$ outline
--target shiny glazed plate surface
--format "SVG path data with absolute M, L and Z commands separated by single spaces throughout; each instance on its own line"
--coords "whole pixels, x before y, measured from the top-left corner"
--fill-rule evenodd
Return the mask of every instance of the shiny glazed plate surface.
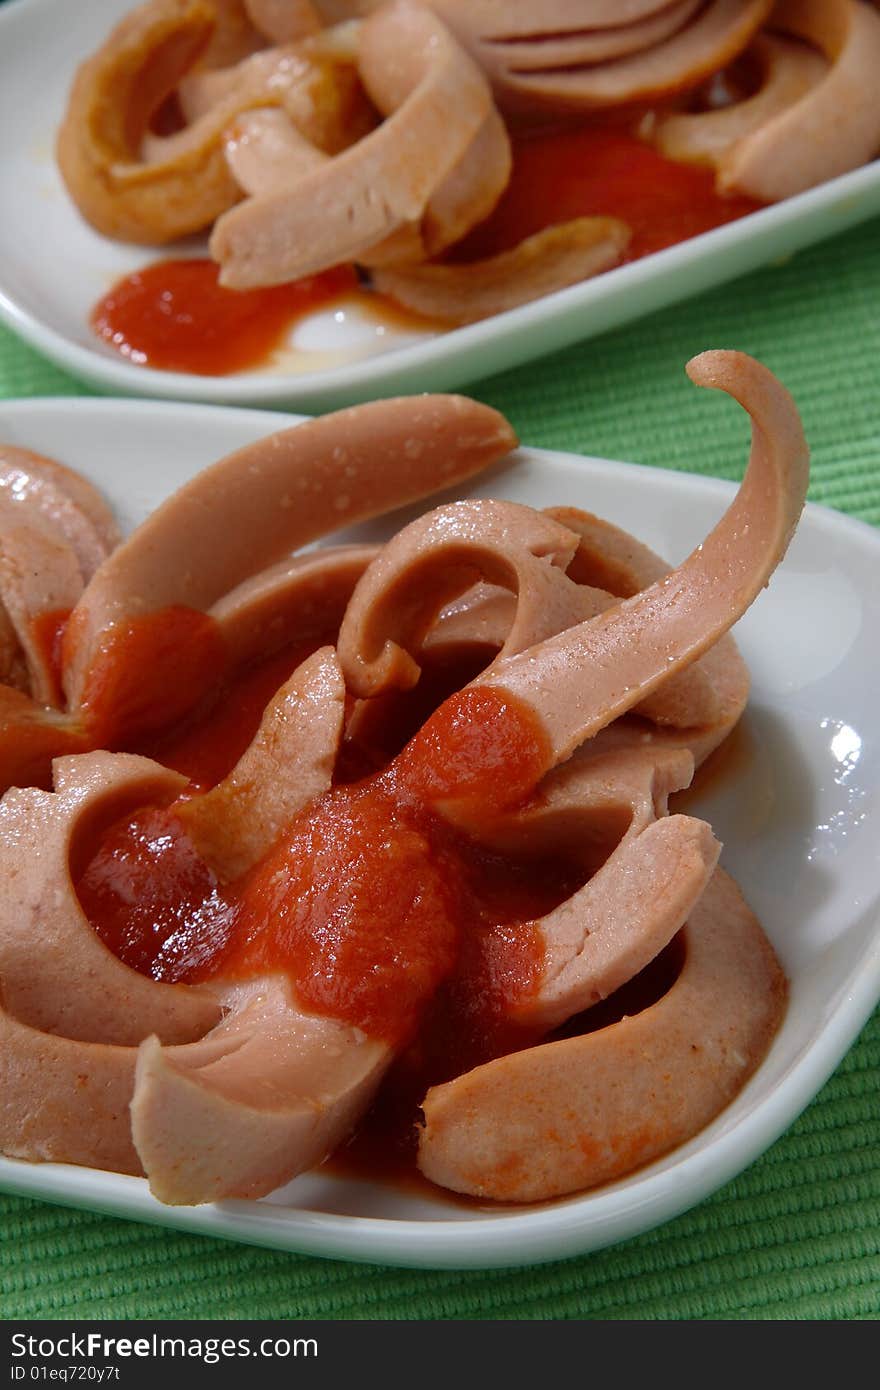
M 875 829 L 880 808 L 880 599 L 876 584 L 880 537 L 871 527 L 809 504 L 789 553 L 768 587 L 735 630 L 754 680 L 749 708 L 727 754 L 688 796 L 687 811 L 707 818 L 724 845 L 721 863 L 736 877 L 780 956 L 791 983 L 790 1010 L 766 1061 L 734 1103 L 694 1140 L 629 1178 L 584 1195 L 524 1209 L 466 1203 L 425 1184 L 409 1188 L 317 1170 L 259 1202 L 230 1201 L 194 1209 L 164 1207 L 151 1198 L 144 1180 L 64 1165 L 36 1165 L 0 1159 L 0 1189 L 185 1230 L 327 1257 L 424 1267 L 489 1267 L 547 1261 L 596 1249 L 645 1231 L 693 1206 L 744 1169 L 793 1122 L 834 1069 L 880 998 L 880 872 Z M 80 470 L 106 493 L 126 531 L 197 470 L 232 450 L 290 423 L 290 416 L 171 403 L 59 399 L 0 403 L 0 440 L 34 449 Z M 457 495 L 498 496 L 537 506 L 568 504 L 584 507 L 626 528 L 675 564 L 713 527 L 734 493 L 729 483 L 620 463 L 524 448 Z M 381 539 L 412 512 L 357 530 Z
M 117 279 L 180 249 L 130 246 L 101 237 L 82 220 L 63 187 L 54 162 L 54 142 L 75 68 L 100 43 L 136 0 L 98 0 L 62 6 L 61 0 L 6 0 L 0 14 L 0 317 L 37 349 L 77 377 L 97 387 L 130 394 L 248 405 L 289 406 L 316 412 L 380 395 L 452 389 L 618 326 L 784 256 L 880 212 L 880 161 L 722 228 L 468 328 L 437 334 L 395 327 L 356 309 L 335 308 L 310 315 L 274 367 L 221 377 L 155 371 L 132 365 L 94 337 L 87 323 L 92 306 Z M 205 254 L 204 243 L 190 240 L 182 254 Z

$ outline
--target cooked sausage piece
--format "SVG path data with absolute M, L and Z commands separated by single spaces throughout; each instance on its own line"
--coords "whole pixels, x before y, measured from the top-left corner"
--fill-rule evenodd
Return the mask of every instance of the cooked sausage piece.
M 791 196 L 868 162 L 880 149 L 880 104 L 876 96 L 876 77 L 880 60 L 880 15 L 859 0 L 784 0 L 774 12 L 773 23 L 784 32 L 817 45 L 832 65 L 825 76 L 796 102 L 730 148 L 719 160 L 718 183 L 723 192 L 741 192 L 770 201 Z
M 724 67 L 746 47 L 770 13 L 774 0 L 712 0 L 686 25 L 664 41 L 630 55 L 612 61 L 542 73 L 510 73 L 504 83 L 504 103 L 507 110 L 589 110 L 659 99 L 687 90 Z
M 495 411 L 460 396 L 429 396 L 380 401 L 328 415 L 277 433 L 235 452 L 204 471 L 164 502 L 100 568 L 74 612 L 63 682 L 71 712 L 80 704 L 92 660 L 106 632 L 122 620 L 179 604 L 205 611 L 258 570 L 340 526 L 363 520 L 467 478 L 509 452 L 517 440 L 506 421 Z M 178 564 L 182 546 L 186 547 L 187 567 Z
M 324 638 L 337 631 L 356 584 L 379 548 L 373 545 L 324 546 L 279 562 L 245 580 L 211 606 L 209 613 L 219 627 L 232 668 L 237 668 L 293 643 L 305 642 L 313 637 Z
M 369 91 L 375 88 L 379 101 L 393 90 L 396 109 L 376 130 L 290 188 L 249 200 L 217 221 L 210 242 L 211 254 L 221 267 L 221 282 L 235 289 L 282 283 L 340 263 L 356 260 L 393 234 L 419 224 L 433 194 L 464 157 L 490 114 L 492 99 L 487 80 L 438 19 L 406 0 L 399 0 L 365 21 L 359 37 L 360 69 Z
M 523 702 L 537 714 L 548 737 L 550 765 L 565 759 L 575 748 L 657 690 L 669 676 L 693 663 L 728 631 L 762 589 L 785 553 L 803 506 L 808 480 L 808 451 L 797 412 L 787 392 L 767 370 L 741 353 L 708 351 L 690 362 L 687 369 L 695 383 L 727 390 L 752 415 L 752 449 L 746 474 L 732 505 L 710 535 L 682 564 L 645 590 L 595 618 L 493 666 L 477 683 Z M 589 684 L 582 678 L 589 669 Z
M 356 587 L 340 628 L 338 648 L 347 683 L 354 694 L 364 697 L 395 687 L 405 689 L 414 685 L 420 672 L 413 655 L 445 604 L 467 590 L 478 577 L 517 591 L 519 604 L 507 639 L 519 649 L 519 631 L 558 630 L 579 620 L 584 610 L 595 612 L 588 589 L 583 596 L 564 573 L 578 540 L 558 522 L 517 503 L 475 499 L 442 506 L 411 523 L 383 547 Z
M 759 66 L 761 85 L 756 92 L 743 99 L 717 109 L 697 112 L 677 111 L 659 115 L 651 133 L 652 142 L 668 159 L 714 165 L 735 144 L 796 102 L 821 81 L 828 71 L 829 64 L 820 53 L 803 43 L 790 40 L 779 34 L 761 33 L 747 51 Z
M 168 1043 L 186 1042 L 202 1036 L 220 1017 L 220 1007 L 211 990 L 159 983 L 126 966 L 102 943 L 82 909 L 73 883 L 83 840 L 125 813 L 146 804 L 168 804 L 186 787 L 185 779 L 145 758 L 99 752 L 85 756 L 61 758 L 55 763 L 55 790 L 52 794 L 34 788 L 9 790 L 0 802 L 0 872 L 7 887 L 0 901 L 0 976 L 4 1007 L 24 1025 L 69 1039 L 134 1046 L 152 1032 Z
M 685 961 L 676 983 L 658 1002 L 641 1012 L 594 1032 L 541 1045 L 497 1059 L 427 1093 L 422 1105 L 426 1123 L 420 1138 L 418 1161 L 423 1174 L 439 1185 L 491 1200 L 518 1202 L 544 1200 L 612 1181 L 662 1156 L 704 1128 L 734 1098 L 764 1058 L 783 1017 L 787 993 L 785 979 L 772 949 L 732 879 L 718 868 L 684 929 Z
M 182 803 L 177 815 L 202 857 L 224 881 L 234 879 L 247 871 L 267 853 L 296 814 L 331 784 L 343 726 L 345 687 L 334 649 L 327 646 L 303 662 L 268 703 L 256 736 L 229 775 L 209 792 Z
M 139 1051 L 131 1112 L 132 1137 L 154 1195 L 168 1204 L 196 1204 L 229 1197 L 261 1197 L 319 1163 L 345 1140 L 367 1107 L 393 1056 L 389 1048 L 349 1025 L 304 1012 L 293 1003 L 287 982 L 275 976 L 230 991 L 228 1017 L 202 1042 L 187 1048 L 162 1048 L 156 1039 L 145 1040 Z M 224 1049 L 218 1057 L 208 1051 L 220 1043 Z
M 453 323 L 466 324 L 499 314 L 587 279 L 618 264 L 632 234 L 626 224 L 615 218 L 589 217 L 555 225 L 524 239 L 514 248 L 485 259 L 465 264 L 442 264 L 390 265 L 374 270 L 371 277 L 375 288 L 408 308 L 432 318 Z

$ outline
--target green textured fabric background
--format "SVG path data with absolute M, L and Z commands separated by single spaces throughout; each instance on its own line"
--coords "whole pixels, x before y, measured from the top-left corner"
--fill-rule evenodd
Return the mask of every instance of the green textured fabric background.
M 880 1016 L 876 1014 L 830 1081 L 789 1132 L 743 1175 L 694 1210 L 662 1228 L 603 1252 L 546 1266 L 486 1272 L 420 1272 L 323 1261 L 173 1233 L 0 1195 L 0 1316 L 7 1318 L 750 1319 L 875 1319 L 880 1313 Z M 698 396 L 682 374 L 685 360 L 704 347 L 736 347 L 763 359 L 791 389 L 801 410 L 813 453 L 811 498 L 876 524 L 880 523 L 880 222 L 874 221 L 842 237 L 633 326 L 502 376 L 472 384 L 470 393 L 504 410 L 527 442 L 731 478 L 740 476 L 748 442 L 743 413 L 720 399 Z M 71 394 L 85 390 L 0 329 L 0 396 Z

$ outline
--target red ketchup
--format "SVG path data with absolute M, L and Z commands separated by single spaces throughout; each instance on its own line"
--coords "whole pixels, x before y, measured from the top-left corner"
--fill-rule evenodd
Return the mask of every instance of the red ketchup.
M 280 346 L 290 329 L 304 316 L 357 288 L 357 277 L 352 267 L 342 266 L 288 284 L 253 290 L 229 290 L 219 284 L 219 266 L 208 258 L 159 261 L 120 280 L 92 310 L 91 325 L 98 336 L 133 363 L 158 369 L 208 375 L 223 375 L 265 364 Z
M 762 205 L 746 197 L 723 197 L 714 190 L 714 170 L 671 161 L 624 129 L 606 125 L 586 125 L 578 128 L 532 131 L 513 137 L 514 164 L 511 179 L 493 214 L 456 247 L 449 259 L 471 262 L 510 249 L 526 237 L 552 225 L 585 216 L 617 217 L 632 228 L 632 239 L 622 259 L 630 262 L 742 217 Z
M 222 886 L 196 853 L 172 807 L 146 809 L 117 823 L 104 837 L 77 884 L 83 905 L 104 942 L 129 965 L 161 979 L 193 982 L 218 976 L 243 979 L 278 971 L 287 973 L 304 1008 L 349 1022 L 397 1047 L 411 1038 L 438 985 L 454 976 L 464 949 L 466 985 L 480 996 L 457 1001 L 456 1010 L 494 1016 L 514 997 L 537 986 L 542 958 L 538 934 L 525 929 L 520 940 L 509 924 L 531 920 L 570 892 L 572 871 L 553 866 L 509 864 L 479 848 L 435 812 L 436 803 L 452 797 L 492 812 L 524 799 L 545 766 L 546 740 L 533 713 L 490 689 L 473 688 L 449 698 L 385 770 L 356 782 L 334 787 L 298 814 L 264 859 L 238 881 Z
M 104 943 L 127 964 L 156 979 L 188 983 L 286 973 L 303 1008 L 343 1020 L 396 1049 L 397 1059 L 347 1161 L 369 1171 L 381 1160 L 389 1172 L 412 1159 L 419 1103 L 428 1087 L 536 1039 L 510 1020 L 511 1006 L 540 987 L 545 953 L 537 921 L 578 889 L 587 871 L 559 856 L 506 856 L 479 846 L 438 813 L 438 804 L 455 802 L 477 817 L 513 808 L 527 798 L 547 765 L 547 737 L 530 708 L 489 687 L 476 686 L 448 697 L 387 767 L 360 780 L 337 784 L 297 814 L 262 861 L 235 882 L 223 884 L 198 855 L 173 805 L 126 814 L 93 846 L 75 885 L 84 909 Z M 305 653 L 285 652 L 235 683 L 212 715 L 159 744 L 163 762 L 183 768 L 204 788 L 225 774 L 256 729 L 265 697 Z

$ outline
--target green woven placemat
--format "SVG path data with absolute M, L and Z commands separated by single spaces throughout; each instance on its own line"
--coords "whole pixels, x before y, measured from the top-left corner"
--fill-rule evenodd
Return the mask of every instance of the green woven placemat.
M 616 1319 L 877 1318 L 880 1310 L 880 1020 L 877 1013 L 819 1096 L 785 1136 L 744 1174 L 690 1213 L 649 1234 L 603 1252 L 542 1267 L 477 1273 L 404 1271 L 291 1256 L 0 1196 L 0 1316 L 7 1318 L 419 1318 Z M 740 476 L 748 440 L 742 412 L 724 401 L 696 393 L 683 376 L 683 362 L 705 347 L 738 347 L 764 360 L 790 388 L 801 409 L 813 453 L 811 498 L 876 524 L 880 517 L 880 222 L 875 221 L 823 246 L 630 327 L 470 388 L 472 394 L 506 411 L 526 442 L 733 478 Z M 84 393 L 84 389 L 0 330 L 0 396 Z

